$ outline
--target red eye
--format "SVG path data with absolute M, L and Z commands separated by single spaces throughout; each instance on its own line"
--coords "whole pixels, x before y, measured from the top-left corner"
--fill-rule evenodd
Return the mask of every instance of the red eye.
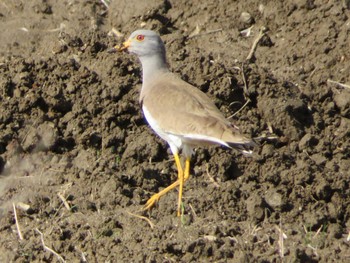
M 143 41 L 145 37 L 144 35 L 140 34 L 141 35 L 137 35 L 136 38 L 138 41 Z

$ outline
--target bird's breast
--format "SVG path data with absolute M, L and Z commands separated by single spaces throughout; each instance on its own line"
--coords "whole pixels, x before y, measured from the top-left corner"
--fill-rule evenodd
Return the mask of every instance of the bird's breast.
M 175 135 L 170 133 L 162 128 L 161 125 L 157 119 L 152 116 L 146 105 L 143 104 L 142 107 L 143 112 L 146 119 L 148 123 L 155 132 L 155 133 L 169 144 L 173 153 L 178 152 L 183 146 L 183 142 L 180 136 Z

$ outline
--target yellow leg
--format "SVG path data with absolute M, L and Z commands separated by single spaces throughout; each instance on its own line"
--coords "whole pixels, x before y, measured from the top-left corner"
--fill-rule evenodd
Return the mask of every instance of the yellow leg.
M 190 158 L 188 158 L 186 159 L 185 168 L 184 179 L 185 181 L 189 178 L 190 174 Z
M 177 216 L 179 216 L 181 215 L 181 211 L 182 195 L 184 182 L 189 178 L 190 172 L 190 158 L 187 158 L 185 164 L 185 172 L 182 177 L 181 179 L 179 176 L 179 186 L 180 184 L 179 191 L 179 196 L 178 203 Z
M 183 169 L 181 165 L 180 159 L 178 154 L 175 154 L 174 157 L 178 172 L 178 177 L 177 181 L 176 181 L 167 187 L 156 194 L 155 194 L 148 200 L 143 208 L 143 210 L 147 210 L 154 206 L 159 200 L 165 194 L 179 185 L 183 188 L 184 178 L 184 174 Z M 182 189 L 181 191 L 181 195 L 179 192 L 179 197 L 180 199 L 182 196 Z M 179 199 L 179 203 L 181 200 Z
M 181 171 L 182 172 L 178 171 L 178 180 L 176 181 L 179 181 L 179 190 L 178 203 L 177 216 L 180 216 L 180 211 L 182 199 L 183 188 L 184 184 L 184 175 L 178 155 L 175 155 L 175 161 L 178 167 L 180 166 L 181 167 Z

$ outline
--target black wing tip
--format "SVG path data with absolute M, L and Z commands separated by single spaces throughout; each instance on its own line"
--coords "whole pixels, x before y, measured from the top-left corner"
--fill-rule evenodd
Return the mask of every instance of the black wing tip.
M 229 146 L 237 150 L 243 154 L 243 155 L 250 156 L 253 154 L 255 148 L 259 146 L 259 143 L 257 142 L 253 139 L 251 139 L 251 140 L 243 142 L 237 143 L 229 143 Z

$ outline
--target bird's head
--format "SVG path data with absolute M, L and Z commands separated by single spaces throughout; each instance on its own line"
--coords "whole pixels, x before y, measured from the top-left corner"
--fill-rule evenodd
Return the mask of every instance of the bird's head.
M 149 30 L 135 30 L 130 36 L 121 46 L 116 46 L 110 51 L 122 51 L 126 50 L 140 57 L 147 56 L 152 56 L 158 54 L 165 55 L 165 48 L 163 42 L 160 37 L 156 32 Z

